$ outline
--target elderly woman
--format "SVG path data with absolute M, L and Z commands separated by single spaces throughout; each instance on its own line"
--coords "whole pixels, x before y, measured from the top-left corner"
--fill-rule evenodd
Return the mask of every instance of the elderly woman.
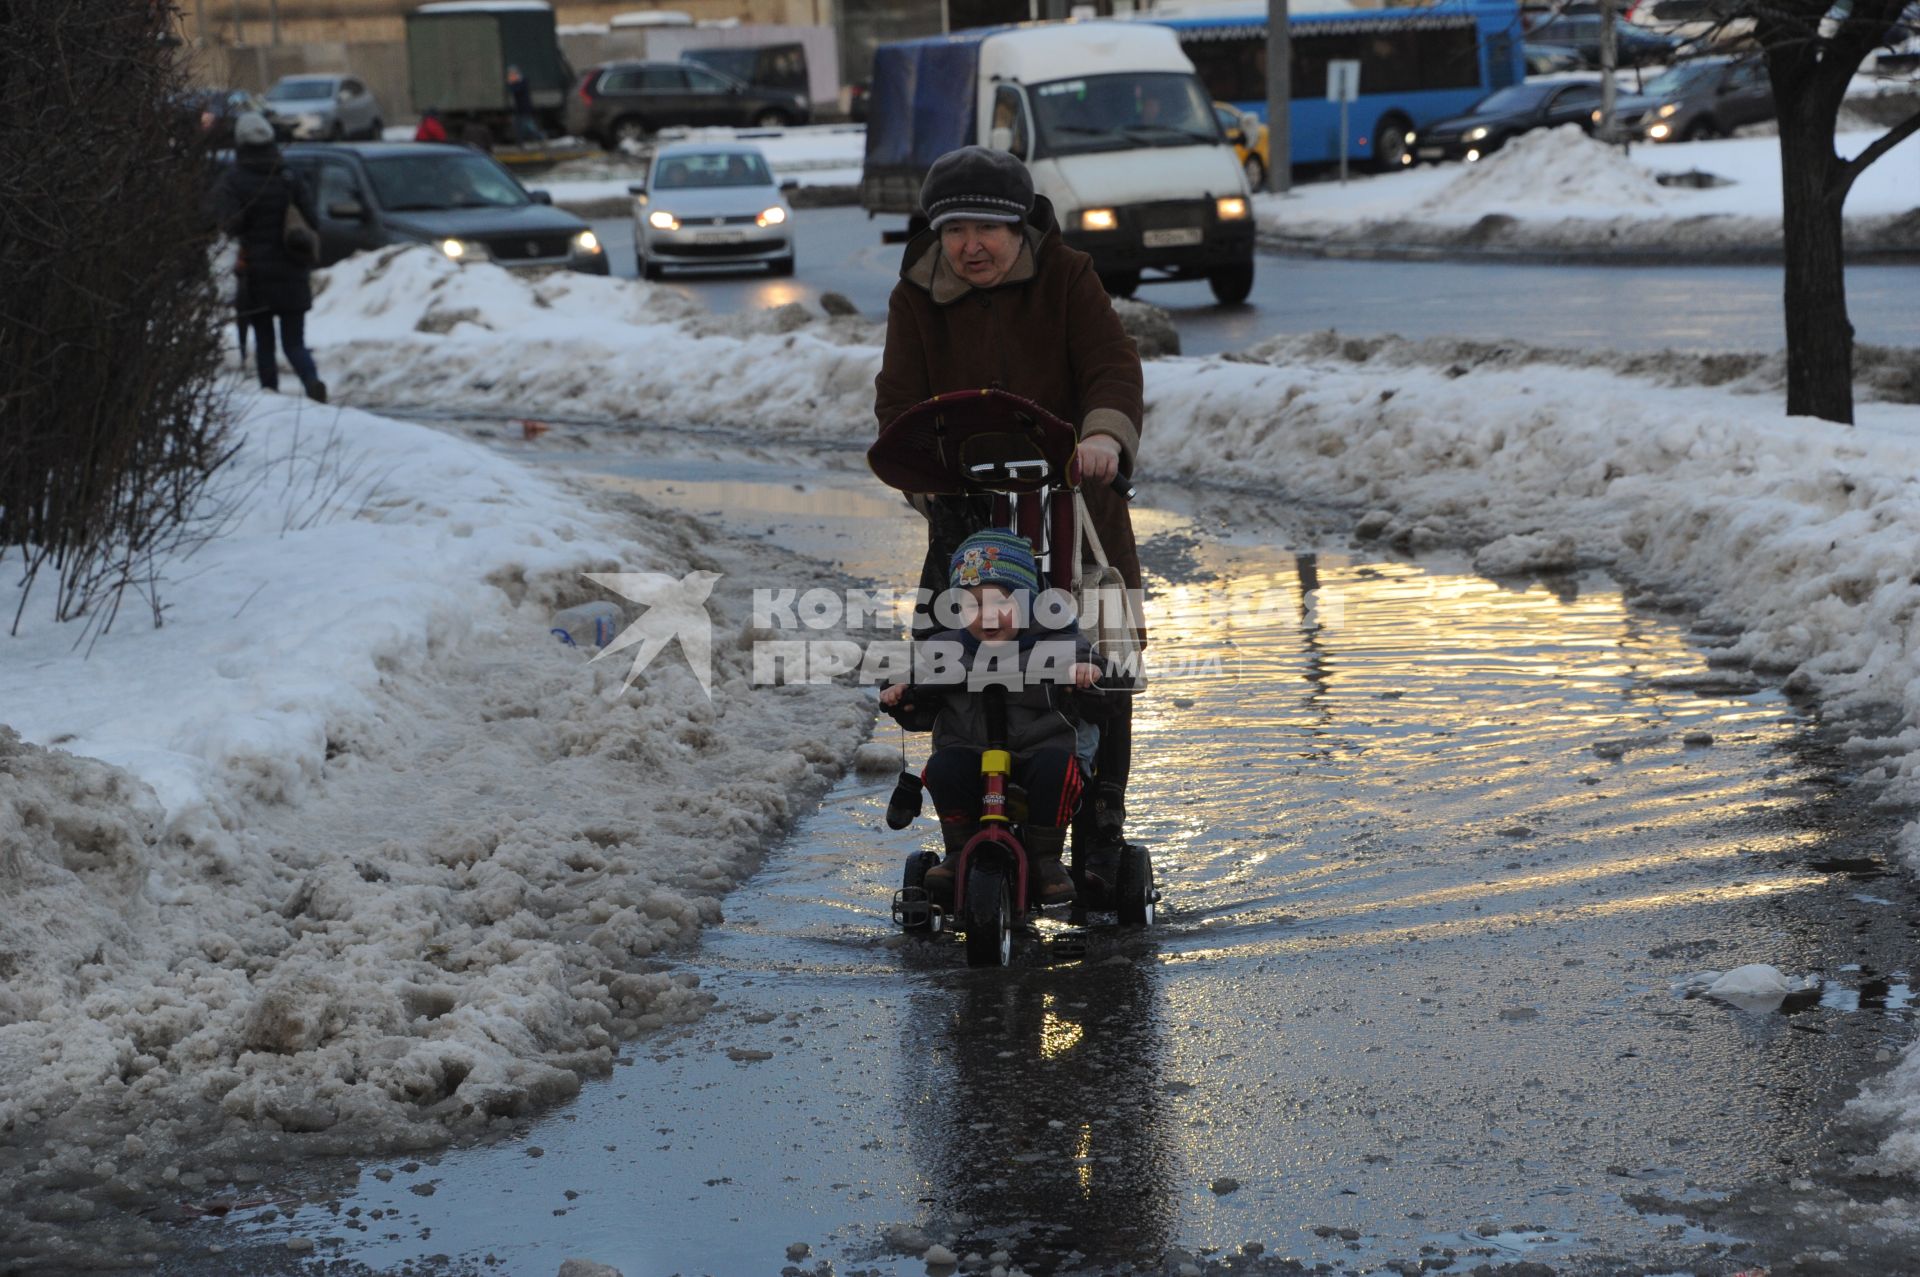
M 1080 428 L 1078 455 L 1091 522 L 1109 558 L 1132 591 L 1141 588 L 1140 568 L 1126 502 L 1109 485 L 1118 473 L 1132 474 L 1142 419 L 1143 378 L 1137 349 L 1122 327 L 1088 255 L 1064 244 L 1050 202 L 1036 195 L 1026 166 L 1009 153 L 969 146 L 943 156 L 932 166 L 920 195 L 929 229 L 910 240 L 890 302 L 884 357 L 876 383 L 875 413 L 882 428 L 903 411 L 939 393 L 995 387 L 1029 399 Z M 1123 701 L 1102 731 L 1094 796 L 1095 824 L 1106 852 L 1119 847 L 1130 756 L 1130 704 Z M 920 586 L 933 594 L 945 588 L 949 561 L 960 543 L 989 520 L 985 499 L 935 497 L 914 499 L 929 521 L 929 546 Z M 917 634 L 937 628 L 925 614 L 915 619 Z

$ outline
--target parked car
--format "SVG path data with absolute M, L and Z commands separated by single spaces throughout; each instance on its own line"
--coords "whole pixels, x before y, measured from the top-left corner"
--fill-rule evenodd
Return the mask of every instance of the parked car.
M 634 197 L 634 244 L 641 277 L 658 280 L 666 267 L 765 264 L 772 275 L 791 275 L 796 265 L 791 208 L 758 147 L 745 144 L 685 142 L 662 147 L 655 152 L 646 180 L 629 188 Z
M 1597 13 L 1576 12 L 1548 18 L 1529 29 L 1524 36 L 1528 44 L 1560 46 L 1576 50 L 1585 68 L 1599 68 L 1602 19 Z M 1626 67 L 1662 63 L 1673 60 L 1683 43 L 1674 37 L 1622 20 L 1615 23 L 1616 65 Z
M 228 149 L 234 145 L 233 133 L 235 122 L 240 115 L 250 111 L 266 115 L 265 104 L 259 96 L 244 90 L 214 88 L 191 90 L 178 96 L 175 101 L 179 109 L 193 119 L 208 147 L 215 150 Z M 272 120 L 279 141 L 285 141 L 291 136 L 291 128 L 280 121 Z
M 1757 56 L 1708 58 L 1682 63 L 1648 81 L 1640 93 L 1622 98 L 1616 103 L 1616 124 L 1630 136 L 1635 133 L 1657 142 L 1701 140 L 1725 135 L 1739 127 L 1776 118 L 1775 106 L 1765 61 Z
M 667 126 L 743 126 L 775 127 L 807 123 L 812 111 L 805 93 L 757 89 L 696 63 L 624 61 L 594 67 L 585 72 L 567 103 L 566 128 L 574 136 L 596 139 L 609 149 L 641 140 Z
M 607 256 L 595 235 L 581 218 L 553 207 L 544 191 L 528 191 L 491 156 L 463 147 L 428 143 L 370 143 L 323 145 L 297 143 L 285 149 L 285 161 L 305 178 L 315 197 L 322 249 L 321 265 L 331 264 L 357 251 L 410 242 L 432 245 L 457 262 L 489 261 L 510 268 L 563 267 L 595 274 L 608 274 Z
M 681 61 L 695 63 L 756 88 L 806 97 L 810 90 L 809 70 L 805 47 L 797 42 L 745 47 L 687 48 L 680 53 Z
M 1601 86 L 1594 80 L 1529 82 L 1508 86 L 1479 101 L 1467 114 L 1443 119 L 1417 131 L 1412 153 L 1421 161 L 1461 159 L 1471 162 L 1490 154 L 1514 136 L 1535 129 L 1576 123 L 1591 132 L 1594 112 L 1601 98 Z
M 1256 193 L 1263 190 L 1270 165 L 1269 132 L 1267 124 L 1251 113 L 1243 113 L 1228 103 L 1216 101 L 1211 105 L 1223 136 L 1234 149 L 1245 174 L 1249 190 Z
M 339 140 L 354 138 L 379 140 L 384 126 L 380 105 L 362 81 L 352 75 L 300 75 L 283 77 L 268 90 L 265 100 L 270 119 L 285 123 L 293 138 Z

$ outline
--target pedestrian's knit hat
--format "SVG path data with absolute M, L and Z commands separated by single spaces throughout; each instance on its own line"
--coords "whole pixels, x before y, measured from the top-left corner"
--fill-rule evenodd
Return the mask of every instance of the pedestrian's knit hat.
M 1035 188 L 1025 164 L 1009 153 L 971 145 L 947 153 L 933 163 L 923 184 L 920 201 L 932 229 L 954 220 L 986 221 L 1013 224 L 1023 222 L 1035 205 Z
M 260 146 L 272 144 L 275 140 L 274 129 L 267 119 L 258 112 L 248 111 L 239 115 L 235 121 L 234 136 L 236 143 L 243 146 Z
M 1038 591 L 1039 579 L 1035 559 L 1028 541 L 1016 533 L 1004 530 L 987 530 L 974 534 L 961 544 L 950 563 L 950 586 L 958 588 L 996 584 L 1011 591 Z

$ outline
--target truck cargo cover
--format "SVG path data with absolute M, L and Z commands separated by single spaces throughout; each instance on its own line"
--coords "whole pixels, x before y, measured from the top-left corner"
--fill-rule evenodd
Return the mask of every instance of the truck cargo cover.
M 975 77 L 980 55 L 981 31 L 884 45 L 875 50 L 865 157 L 867 171 L 904 170 L 924 173 L 939 156 L 973 142 L 975 119 Z

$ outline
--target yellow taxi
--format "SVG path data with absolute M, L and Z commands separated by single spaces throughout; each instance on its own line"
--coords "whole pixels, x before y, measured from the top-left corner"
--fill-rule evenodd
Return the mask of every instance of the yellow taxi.
M 1222 133 L 1235 150 L 1244 170 L 1250 189 L 1256 192 L 1264 189 L 1270 158 L 1268 126 L 1252 113 L 1243 113 L 1228 103 L 1215 101 L 1212 105 Z

